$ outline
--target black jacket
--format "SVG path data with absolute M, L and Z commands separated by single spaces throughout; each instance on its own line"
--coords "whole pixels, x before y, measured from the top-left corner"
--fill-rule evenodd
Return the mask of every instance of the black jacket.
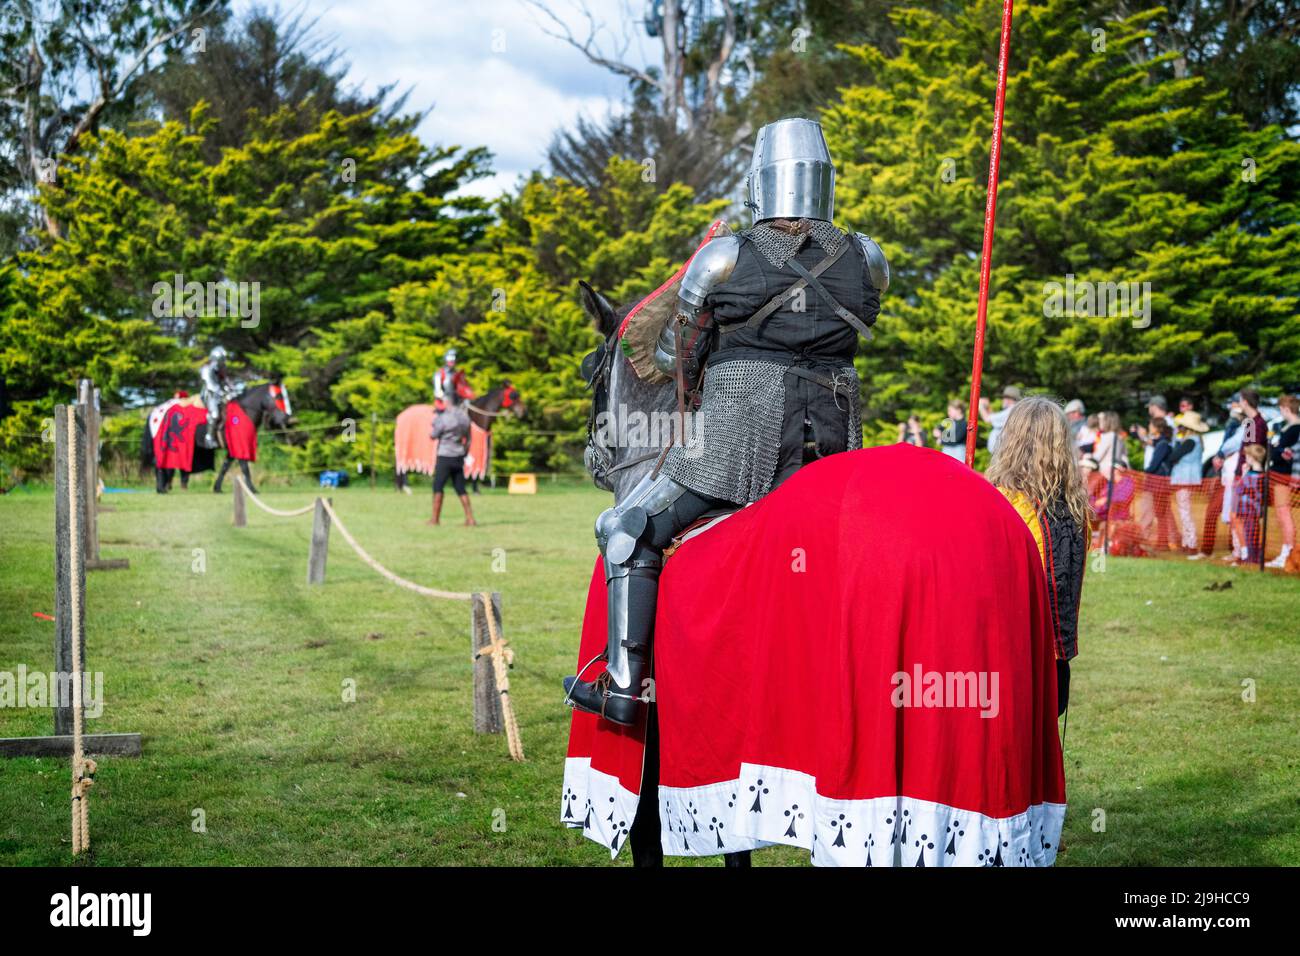
M 1293 474 L 1294 462 L 1284 457 L 1283 452 L 1300 442 L 1300 424 L 1286 426 L 1281 432 L 1279 439 L 1276 445 L 1272 447 L 1270 454 L 1270 471 L 1286 476 Z
M 1172 471 L 1171 450 L 1171 442 L 1165 438 L 1160 438 L 1153 444 L 1153 452 L 1149 463 L 1145 470 L 1149 474 L 1168 477 Z
M 1078 623 L 1082 588 L 1088 548 L 1087 530 L 1077 527 L 1063 499 L 1058 499 L 1040 511 L 1040 522 L 1044 535 L 1044 545 L 1057 658 L 1068 661 L 1078 655 Z
M 756 352 L 771 352 L 775 361 L 791 354 L 822 359 L 838 359 L 850 364 L 856 353 L 859 333 L 811 288 L 805 289 L 801 300 L 788 301 L 756 326 L 746 326 L 746 322 L 774 297 L 788 290 L 801 276 L 787 264 L 778 270 L 748 240 L 743 241 L 731 276 L 711 291 L 707 301 L 720 332 L 714 341 L 711 362 L 725 361 L 732 351 L 747 358 L 757 358 Z M 869 327 L 875 322 L 880 310 L 879 291 L 874 288 L 861 246 L 852 234 L 844 235 L 849 247 L 818 279 L 834 299 Z M 803 268 L 811 270 L 826 257 L 826 252 L 811 238 L 794 257 Z

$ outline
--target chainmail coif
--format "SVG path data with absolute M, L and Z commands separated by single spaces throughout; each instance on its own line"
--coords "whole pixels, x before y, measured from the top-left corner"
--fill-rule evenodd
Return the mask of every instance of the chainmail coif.
M 757 223 L 747 234 L 760 253 L 775 267 L 780 268 L 799 251 L 811 237 L 828 255 L 837 252 L 845 237 L 843 232 L 827 221 L 802 219 L 795 223 L 796 233 L 775 227 L 768 222 Z

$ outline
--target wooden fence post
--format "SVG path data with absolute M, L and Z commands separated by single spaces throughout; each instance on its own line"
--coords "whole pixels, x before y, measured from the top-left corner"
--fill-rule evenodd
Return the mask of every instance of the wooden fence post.
M 83 552 L 87 564 L 92 567 L 99 557 L 99 547 L 96 514 L 96 495 L 98 483 L 98 431 L 95 410 L 95 390 L 91 379 L 83 378 L 78 381 L 79 416 L 83 429 L 81 437 L 81 472 L 87 492 L 82 510 Z
M 315 506 L 307 573 L 307 584 L 323 584 L 325 580 L 330 524 L 330 518 L 324 507 L 324 499 L 318 497 L 315 501 Z
M 93 464 L 95 482 L 92 488 L 96 502 L 95 515 L 109 512 L 115 512 L 115 508 L 104 504 L 100 488 L 102 481 L 98 470 L 101 447 L 101 430 L 102 424 L 101 401 L 101 389 L 97 387 L 93 389 L 93 406 L 95 413 L 95 418 L 93 432 L 93 447 L 95 451 L 95 460 Z M 99 546 L 98 531 L 98 523 L 96 518 L 96 549 L 97 555 Z
M 68 456 L 82 454 L 85 418 L 83 405 L 77 408 L 76 429 L 69 429 L 66 405 L 56 405 L 54 412 L 55 434 L 55 649 L 56 687 L 51 689 L 51 703 L 54 707 L 54 731 L 56 735 L 67 735 L 73 732 L 73 710 L 71 701 L 72 639 L 74 624 L 72 617 L 72 589 L 75 581 L 83 585 L 77 601 L 80 613 L 76 629 L 83 636 L 79 655 L 85 669 L 84 626 L 84 549 L 78 556 L 78 564 L 74 569 L 69 499 Z M 85 474 L 76 492 L 75 505 L 81 515 L 85 513 Z
M 81 524 L 85 570 L 107 570 L 129 568 L 129 559 L 103 559 L 100 555 L 100 538 L 98 528 L 98 514 L 109 509 L 100 507 L 98 503 L 99 476 L 100 416 L 99 412 L 100 392 L 90 379 L 79 379 L 78 384 L 79 417 L 82 424 L 81 467 L 85 497 Z
M 471 649 L 474 670 L 473 685 L 473 720 L 475 733 L 503 733 L 504 725 L 501 699 L 496 684 L 492 659 L 490 655 L 479 656 L 480 650 L 492 643 L 485 613 L 485 603 L 476 594 L 471 601 Z M 491 607 L 498 633 L 502 633 L 501 622 L 501 596 L 499 592 L 491 592 Z
M 246 504 L 242 481 L 236 480 L 234 484 L 233 503 L 233 527 L 246 527 Z
M 54 411 L 55 444 L 54 453 L 55 537 L 54 548 L 55 592 L 54 685 L 50 690 L 55 735 L 44 737 L 0 738 L 0 757 L 41 756 L 66 757 L 73 752 L 72 649 L 73 622 L 72 613 L 72 587 L 78 586 L 79 625 L 75 630 L 81 634 L 79 653 L 83 675 L 90 675 L 85 652 L 85 568 L 89 564 L 84 548 L 73 549 L 71 522 L 73 508 L 80 515 L 85 513 L 86 498 L 95 499 L 90 484 L 95 473 L 82 470 L 74 501 L 69 501 L 68 461 L 70 455 L 82 455 L 87 434 L 87 405 L 77 406 L 75 427 L 69 430 L 66 405 L 56 405 Z M 139 733 L 87 733 L 82 735 L 84 753 L 140 756 L 141 738 Z M 74 550 L 79 552 L 74 566 Z

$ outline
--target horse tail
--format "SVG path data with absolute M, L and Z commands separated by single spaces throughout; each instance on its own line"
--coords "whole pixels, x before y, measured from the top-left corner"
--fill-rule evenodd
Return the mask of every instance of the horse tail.
M 147 416 L 142 428 L 139 458 L 141 471 L 145 471 L 154 467 L 155 463 L 153 441 Z

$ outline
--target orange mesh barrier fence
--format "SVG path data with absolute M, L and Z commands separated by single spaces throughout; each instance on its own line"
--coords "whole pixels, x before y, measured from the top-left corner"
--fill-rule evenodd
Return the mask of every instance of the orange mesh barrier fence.
M 1206 478 L 1192 485 L 1130 469 L 1116 468 L 1109 477 L 1095 471 L 1087 477 L 1089 499 L 1095 514 L 1093 548 L 1117 556 L 1198 558 L 1300 574 L 1300 558 L 1295 549 L 1297 512 L 1300 508 L 1300 478 L 1251 470 L 1235 476 Z

